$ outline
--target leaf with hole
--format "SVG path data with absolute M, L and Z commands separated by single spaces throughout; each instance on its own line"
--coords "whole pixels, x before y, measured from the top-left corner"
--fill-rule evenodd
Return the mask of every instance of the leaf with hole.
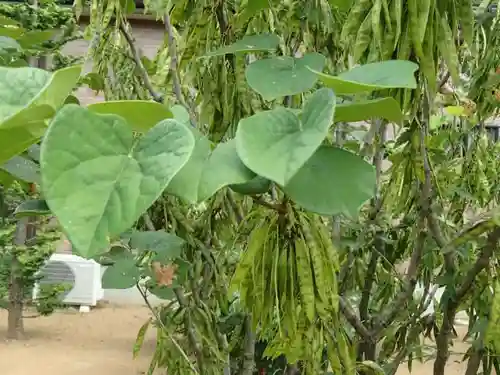
M 162 261 L 172 260 L 180 256 L 183 247 L 185 243 L 185 241 L 174 234 L 168 233 L 164 231 L 148 231 L 144 232 L 140 231 L 134 231 L 130 237 L 130 245 L 132 249 L 136 249 L 142 252 L 154 252 L 161 257 Z
M 101 115 L 75 105 L 67 105 L 60 110 L 51 123 L 42 143 L 40 159 L 42 171 L 42 189 L 48 205 L 56 216 L 79 254 L 84 257 L 91 257 L 107 248 L 110 237 L 116 237 L 132 226 L 137 219 L 142 215 L 161 194 L 172 179 L 189 160 L 195 144 L 193 135 L 184 125 L 172 119 L 163 120 L 138 139 L 134 137 L 131 127 L 123 118 L 115 115 Z
M 112 266 L 108 266 L 105 270 L 102 277 L 102 287 L 105 289 L 128 289 L 135 286 L 140 278 L 140 271 L 136 264 L 135 260 L 133 259 L 124 258 L 116 261 Z
M 415 73 L 418 69 L 418 65 L 412 62 L 403 60 L 389 60 L 387 61 L 378 62 L 362 65 L 354 68 L 335 76 L 328 75 L 321 72 L 321 69 L 315 69 L 311 67 L 311 69 L 325 86 L 331 88 L 338 95 L 343 95 L 361 93 L 365 93 L 387 89 L 400 88 L 415 89 L 417 85 L 415 77 Z
M 283 186 L 287 184 L 314 153 L 327 136 L 329 128 L 333 121 L 336 101 L 334 93 L 328 89 L 320 89 L 310 96 L 304 107 L 300 118 L 293 112 L 285 108 L 279 107 L 273 110 L 260 112 L 250 117 L 241 120 L 238 126 L 236 134 L 236 146 L 238 155 L 243 163 L 256 174 L 273 181 Z
M 326 60 L 324 56 L 318 53 L 309 53 L 300 58 L 296 58 L 285 56 L 268 58 L 257 60 L 250 64 L 246 69 L 246 78 L 248 85 L 262 96 L 265 100 L 269 101 L 286 96 L 299 94 L 311 90 L 319 77 L 313 72 L 323 70 Z
M 240 40 L 230 45 L 223 47 L 211 52 L 207 53 L 204 57 L 220 56 L 228 54 L 243 53 L 247 52 L 270 51 L 276 50 L 280 42 L 280 38 L 273 34 L 258 34 L 256 35 L 246 35 Z
M 307 210 L 323 215 L 329 215 L 344 214 L 352 217 L 356 216 L 361 205 L 374 195 L 376 181 L 374 168 L 361 157 L 345 150 L 331 146 L 321 146 L 284 188 L 285 193 L 300 206 Z
M 140 132 L 146 132 L 162 120 L 173 118 L 172 112 L 164 105 L 153 101 L 137 100 L 122 100 L 118 101 L 109 101 L 96 103 L 88 105 L 87 108 L 91 111 L 100 114 L 115 114 L 120 116 L 123 118 L 132 126 L 133 130 Z

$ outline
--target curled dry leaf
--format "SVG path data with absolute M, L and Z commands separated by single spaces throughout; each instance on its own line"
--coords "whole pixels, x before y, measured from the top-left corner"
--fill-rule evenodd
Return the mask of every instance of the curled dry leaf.
M 176 272 L 178 266 L 175 264 L 162 265 L 160 262 L 156 261 L 152 263 L 152 268 L 155 275 L 155 279 L 159 286 L 171 286 L 176 276 L 175 272 Z

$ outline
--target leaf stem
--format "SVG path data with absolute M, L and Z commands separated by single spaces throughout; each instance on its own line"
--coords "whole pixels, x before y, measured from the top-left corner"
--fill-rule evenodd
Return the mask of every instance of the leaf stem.
M 149 301 L 145 292 L 137 282 L 136 287 L 141 295 L 147 306 L 151 312 L 154 316 L 156 320 L 160 325 L 164 332 L 178 350 L 183 358 L 188 364 L 190 368 L 195 374 L 199 375 L 199 373 L 193 365 L 191 361 L 179 343 L 175 339 L 168 331 L 165 325 L 155 309 L 154 309 Z
M 132 54 L 134 60 L 143 82 L 146 88 L 152 97 L 155 102 L 161 103 L 165 102 L 163 96 L 158 93 L 154 88 L 152 84 L 148 73 L 142 62 L 140 53 L 135 44 L 135 40 L 131 33 L 127 29 L 122 21 L 119 26 L 120 31 L 125 38 L 128 44 Z

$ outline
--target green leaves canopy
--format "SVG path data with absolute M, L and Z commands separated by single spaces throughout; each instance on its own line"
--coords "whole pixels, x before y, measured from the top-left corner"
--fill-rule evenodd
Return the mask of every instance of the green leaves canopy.
M 172 179 L 187 162 L 194 148 L 194 138 L 189 130 L 182 124 L 172 119 L 161 121 L 139 139 L 134 139 L 131 127 L 123 118 L 115 115 L 99 115 L 75 105 L 67 105 L 56 115 L 49 128 L 42 146 L 40 158 L 42 169 L 42 189 L 48 205 L 67 233 L 77 252 L 83 256 L 90 257 L 106 249 L 110 238 L 116 236 L 128 229 L 151 204 L 155 201 Z

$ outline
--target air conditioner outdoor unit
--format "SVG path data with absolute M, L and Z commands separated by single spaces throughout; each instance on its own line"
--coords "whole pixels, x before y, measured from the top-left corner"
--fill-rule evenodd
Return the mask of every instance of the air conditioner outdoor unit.
M 69 254 L 53 254 L 39 272 L 40 279 L 36 282 L 33 292 L 33 297 L 36 301 L 41 285 L 46 284 L 69 284 L 73 287 L 64 294 L 62 302 L 69 305 L 92 306 L 96 306 L 97 302 L 103 298 L 104 292 L 101 281 L 101 265 L 92 260 L 88 260 L 78 256 Z

